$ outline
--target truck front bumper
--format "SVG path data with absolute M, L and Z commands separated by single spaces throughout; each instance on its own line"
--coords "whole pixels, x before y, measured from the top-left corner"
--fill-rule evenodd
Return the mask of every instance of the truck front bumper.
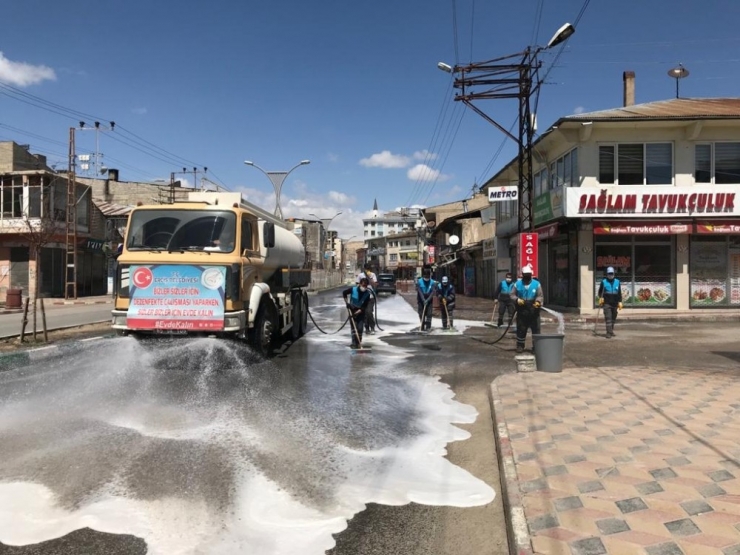
M 214 333 L 230 333 L 246 331 L 247 325 L 247 315 L 245 310 L 224 313 L 224 328 L 220 330 L 215 330 Z M 130 328 L 127 324 L 127 310 L 113 310 L 112 315 L 111 327 L 116 330 L 148 333 L 177 333 L 177 330 L 136 329 Z

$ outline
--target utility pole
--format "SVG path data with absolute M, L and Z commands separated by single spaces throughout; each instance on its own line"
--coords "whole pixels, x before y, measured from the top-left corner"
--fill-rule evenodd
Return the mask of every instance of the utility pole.
M 75 133 L 75 128 L 71 126 L 69 136 L 69 154 L 67 179 L 68 177 L 66 216 L 66 236 L 65 299 L 77 299 L 77 217 L 76 178 L 75 174 L 76 166 Z
M 180 172 L 171 172 L 170 189 L 170 197 L 169 201 L 171 204 L 175 202 L 175 184 L 177 175 L 193 175 L 193 189 L 197 191 L 197 177 L 198 173 L 203 173 L 203 179 L 206 179 L 207 167 L 203 167 L 201 170 L 194 166 L 190 171 L 184 166 Z M 205 190 L 201 181 L 200 191 Z
M 101 166 L 100 161 L 103 156 L 104 155 L 100 153 L 99 142 L 100 131 L 114 131 L 115 127 L 115 122 L 111 121 L 108 126 L 102 125 L 97 121 L 94 122 L 94 127 L 86 127 L 86 122 L 80 120 L 78 129 L 84 131 L 91 130 L 95 130 L 95 153 L 93 154 L 94 158 L 94 175 L 97 177 L 100 173 Z M 82 169 L 87 169 L 83 163 Z

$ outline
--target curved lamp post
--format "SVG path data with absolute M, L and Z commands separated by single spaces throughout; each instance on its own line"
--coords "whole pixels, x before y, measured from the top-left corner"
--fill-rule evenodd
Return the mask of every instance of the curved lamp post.
M 283 220 L 283 216 L 280 204 L 280 198 L 282 186 L 288 175 L 294 170 L 300 166 L 310 164 L 310 160 L 303 160 L 287 171 L 266 171 L 252 161 L 244 161 L 245 165 L 251 166 L 256 168 L 266 175 L 273 185 L 275 190 L 276 198 L 276 205 L 274 215 Z

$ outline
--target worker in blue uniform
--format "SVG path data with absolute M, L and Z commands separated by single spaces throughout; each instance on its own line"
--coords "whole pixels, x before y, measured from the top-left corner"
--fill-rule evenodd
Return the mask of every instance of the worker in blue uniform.
M 437 284 L 437 282 L 431 278 L 431 268 L 425 267 L 422 273 L 422 277 L 417 280 L 416 288 L 417 294 L 417 305 L 420 322 L 420 331 L 427 331 L 431 329 L 433 305 L 433 300 Z
M 497 325 L 500 329 L 504 324 L 504 314 L 508 313 L 508 319 L 510 324 L 515 312 L 514 303 L 511 298 L 511 291 L 514 287 L 513 278 L 511 273 L 507 272 L 504 279 L 498 285 L 494 293 L 494 297 L 498 302 L 498 321 Z
M 441 283 L 437 288 L 437 296 L 441 305 L 441 316 L 443 329 L 447 329 L 453 327 L 453 314 L 455 306 L 455 290 L 454 285 L 450 282 L 448 276 L 442 276 Z
M 352 339 L 351 347 L 355 349 L 361 346 L 365 317 L 371 296 L 369 289 L 369 281 L 367 277 L 362 277 L 357 285 L 345 289 L 342 294 L 347 308 L 354 323 L 351 327 Z
M 598 292 L 599 302 L 599 306 L 603 308 L 606 328 L 606 337 L 611 338 L 615 336 L 614 331 L 614 325 L 616 321 L 618 312 L 623 308 L 622 299 L 621 284 L 619 279 L 615 277 L 615 271 L 613 267 L 607 267 L 606 278 L 602 280 Z
M 532 330 L 532 335 L 540 333 L 540 309 L 544 300 L 543 292 L 540 282 L 533 277 L 533 268 L 528 264 L 521 269 L 522 277 L 516 281 L 510 295 L 512 301 L 516 303 L 516 323 L 517 327 L 516 336 L 516 352 L 521 354 L 524 350 L 526 337 L 528 329 Z

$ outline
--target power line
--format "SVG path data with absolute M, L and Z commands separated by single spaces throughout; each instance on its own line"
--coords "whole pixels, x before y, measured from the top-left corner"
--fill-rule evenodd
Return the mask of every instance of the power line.
M 455 63 L 458 64 L 459 62 L 459 45 L 458 36 L 457 13 L 457 5 L 456 0 L 452 0 L 452 17 L 453 33 L 453 37 L 455 57 Z
M 470 60 L 472 64 L 473 57 L 473 43 L 475 27 L 475 0 L 472 0 L 471 20 L 470 35 Z
M 544 0 L 538 0 L 538 2 L 535 14 L 534 21 L 532 37 L 530 44 L 534 45 L 537 44 L 543 12 Z
M 437 170 L 438 172 L 426 196 L 421 204 L 426 204 L 438 182 L 455 141 L 457 135 L 465 115 L 467 111 L 463 109 L 459 112 L 461 114 L 454 132 L 451 138 L 441 163 Z

